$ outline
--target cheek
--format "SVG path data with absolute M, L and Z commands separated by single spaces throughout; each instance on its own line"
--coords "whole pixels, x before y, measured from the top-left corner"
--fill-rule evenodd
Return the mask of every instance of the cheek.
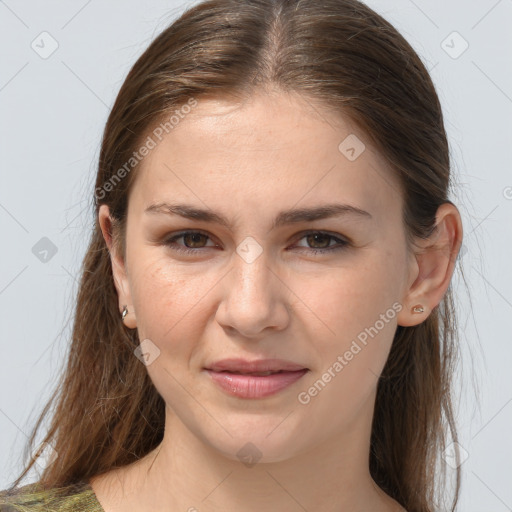
M 200 297 L 200 293 L 194 281 L 185 277 L 179 268 L 173 267 L 163 258 L 154 257 L 152 258 L 141 259 L 135 262 L 130 284 L 134 305 L 137 315 L 137 326 L 139 330 L 139 335 L 163 342 L 165 338 L 173 337 L 172 331 L 176 329 L 191 310 Z
M 374 323 L 399 297 L 399 293 L 402 273 L 398 273 L 397 254 L 378 254 L 375 250 L 375 254 L 368 254 L 356 263 L 331 269 L 323 274 L 317 273 L 314 277 L 297 279 L 292 288 L 301 301 L 318 317 L 320 328 L 323 324 L 322 332 L 327 336 L 354 336 L 361 329 Z
M 308 307 L 301 315 L 304 321 L 307 337 L 315 347 L 322 367 L 321 372 L 333 366 L 339 356 L 343 357 L 343 372 L 345 381 L 353 383 L 366 375 L 368 384 L 381 372 L 390 350 L 397 324 L 397 316 L 402 306 L 398 301 L 402 273 L 399 271 L 401 254 L 375 250 L 360 258 L 357 264 L 335 269 L 321 277 L 317 275 L 315 279 L 297 281 L 294 291 Z
M 202 342 L 208 321 L 215 312 L 215 304 L 211 299 L 219 282 L 219 273 L 213 270 L 209 272 L 201 271 L 192 265 L 185 265 L 170 261 L 170 258 L 153 250 L 148 252 L 147 256 L 134 261 L 130 284 L 136 314 L 139 339 L 149 339 L 156 344 L 162 353 L 166 355 L 166 366 L 170 364 L 174 371 L 182 371 L 181 366 L 188 360 L 193 359 L 194 353 L 203 350 Z
M 377 386 L 379 377 L 388 357 L 396 329 L 397 315 L 402 306 L 395 300 L 391 282 L 386 279 L 379 280 L 380 274 L 374 266 L 371 272 L 369 267 L 366 272 L 355 274 L 346 272 L 335 280 L 314 283 L 318 288 L 316 293 L 310 290 L 303 302 L 316 304 L 311 309 L 318 315 L 319 319 L 312 316 L 305 326 L 307 338 L 316 351 L 318 366 L 300 390 L 298 401 L 310 408 L 309 416 L 313 418 L 331 417 L 333 433 L 342 425 L 348 425 L 365 403 L 372 398 Z

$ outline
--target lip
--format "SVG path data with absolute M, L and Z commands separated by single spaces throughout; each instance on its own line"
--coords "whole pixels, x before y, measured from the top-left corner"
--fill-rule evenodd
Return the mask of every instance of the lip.
M 217 372 L 223 372 L 221 371 L 248 373 L 275 371 L 275 372 L 280 371 L 292 372 L 302 370 L 309 370 L 305 366 L 282 359 L 264 359 L 251 361 L 239 358 L 230 358 L 217 361 L 208 365 L 205 369 Z
M 239 398 L 252 399 L 264 398 L 275 394 L 292 385 L 304 376 L 309 370 L 305 368 L 300 370 L 290 371 L 284 371 L 266 376 L 247 375 L 231 373 L 227 371 L 215 371 L 208 369 L 205 370 L 210 376 L 213 382 L 219 386 L 222 390 L 231 395 Z
M 204 369 L 210 376 L 213 382 L 228 394 L 241 398 L 251 399 L 264 398 L 283 390 L 297 381 L 304 375 L 309 372 L 309 369 L 299 364 L 283 359 L 273 359 L 247 360 L 240 358 L 228 358 L 211 363 Z M 270 372 L 279 372 L 267 376 L 249 375 L 249 373 Z

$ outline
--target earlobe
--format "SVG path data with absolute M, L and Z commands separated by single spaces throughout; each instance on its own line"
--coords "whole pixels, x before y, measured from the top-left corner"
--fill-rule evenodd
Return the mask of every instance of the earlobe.
M 134 310 L 131 313 L 127 305 L 123 305 L 121 316 L 122 321 L 126 327 L 132 329 L 136 328 L 136 322 Z
M 411 326 L 417 325 L 421 323 L 427 318 L 431 311 L 427 306 L 421 303 L 417 303 L 411 307 L 407 306 L 403 309 L 402 309 L 397 317 L 397 321 L 398 325 L 406 327 Z
M 404 307 L 397 318 L 398 324 L 402 326 L 414 326 L 424 321 L 435 307 L 440 303 L 448 288 L 453 274 L 457 257 L 462 241 L 463 231 L 460 215 L 456 207 L 451 203 L 444 203 L 438 209 L 436 216 L 436 228 L 428 239 L 420 241 L 420 250 L 415 256 L 417 267 L 416 277 L 414 281 L 405 292 L 403 301 Z
M 120 318 L 124 325 L 130 328 L 136 328 L 136 321 L 135 312 L 132 303 L 130 288 L 124 261 L 120 254 L 117 253 L 117 249 L 113 241 L 113 225 L 108 206 L 104 204 L 100 206 L 98 214 L 98 220 L 104 239 L 109 251 L 112 268 L 112 273 L 115 287 L 117 292 L 119 304 Z

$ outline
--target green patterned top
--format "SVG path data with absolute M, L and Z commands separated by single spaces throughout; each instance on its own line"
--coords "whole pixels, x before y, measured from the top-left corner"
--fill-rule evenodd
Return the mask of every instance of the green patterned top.
M 7 489 L 0 492 L 0 512 L 105 512 L 101 506 L 91 486 L 86 482 L 81 482 L 76 484 L 61 488 L 46 490 L 47 491 L 38 489 L 39 484 L 37 482 L 13 489 Z

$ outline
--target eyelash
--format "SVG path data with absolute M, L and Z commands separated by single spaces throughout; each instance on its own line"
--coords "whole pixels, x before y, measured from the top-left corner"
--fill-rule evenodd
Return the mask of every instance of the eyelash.
M 310 231 L 303 234 L 299 241 L 308 236 L 317 234 L 326 236 L 339 242 L 342 245 L 321 249 L 305 248 L 307 252 L 314 254 L 324 253 L 323 254 L 342 250 L 351 244 L 343 239 L 326 232 L 320 231 Z M 207 234 L 201 231 L 184 231 L 167 239 L 164 244 L 173 250 L 182 253 L 191 254 L 196 253 L 202 249 L 205 249 L 209 247 L 192 249 L 177 245 L 174 242 L 188 234 L 199 234 L 210 238 Z

